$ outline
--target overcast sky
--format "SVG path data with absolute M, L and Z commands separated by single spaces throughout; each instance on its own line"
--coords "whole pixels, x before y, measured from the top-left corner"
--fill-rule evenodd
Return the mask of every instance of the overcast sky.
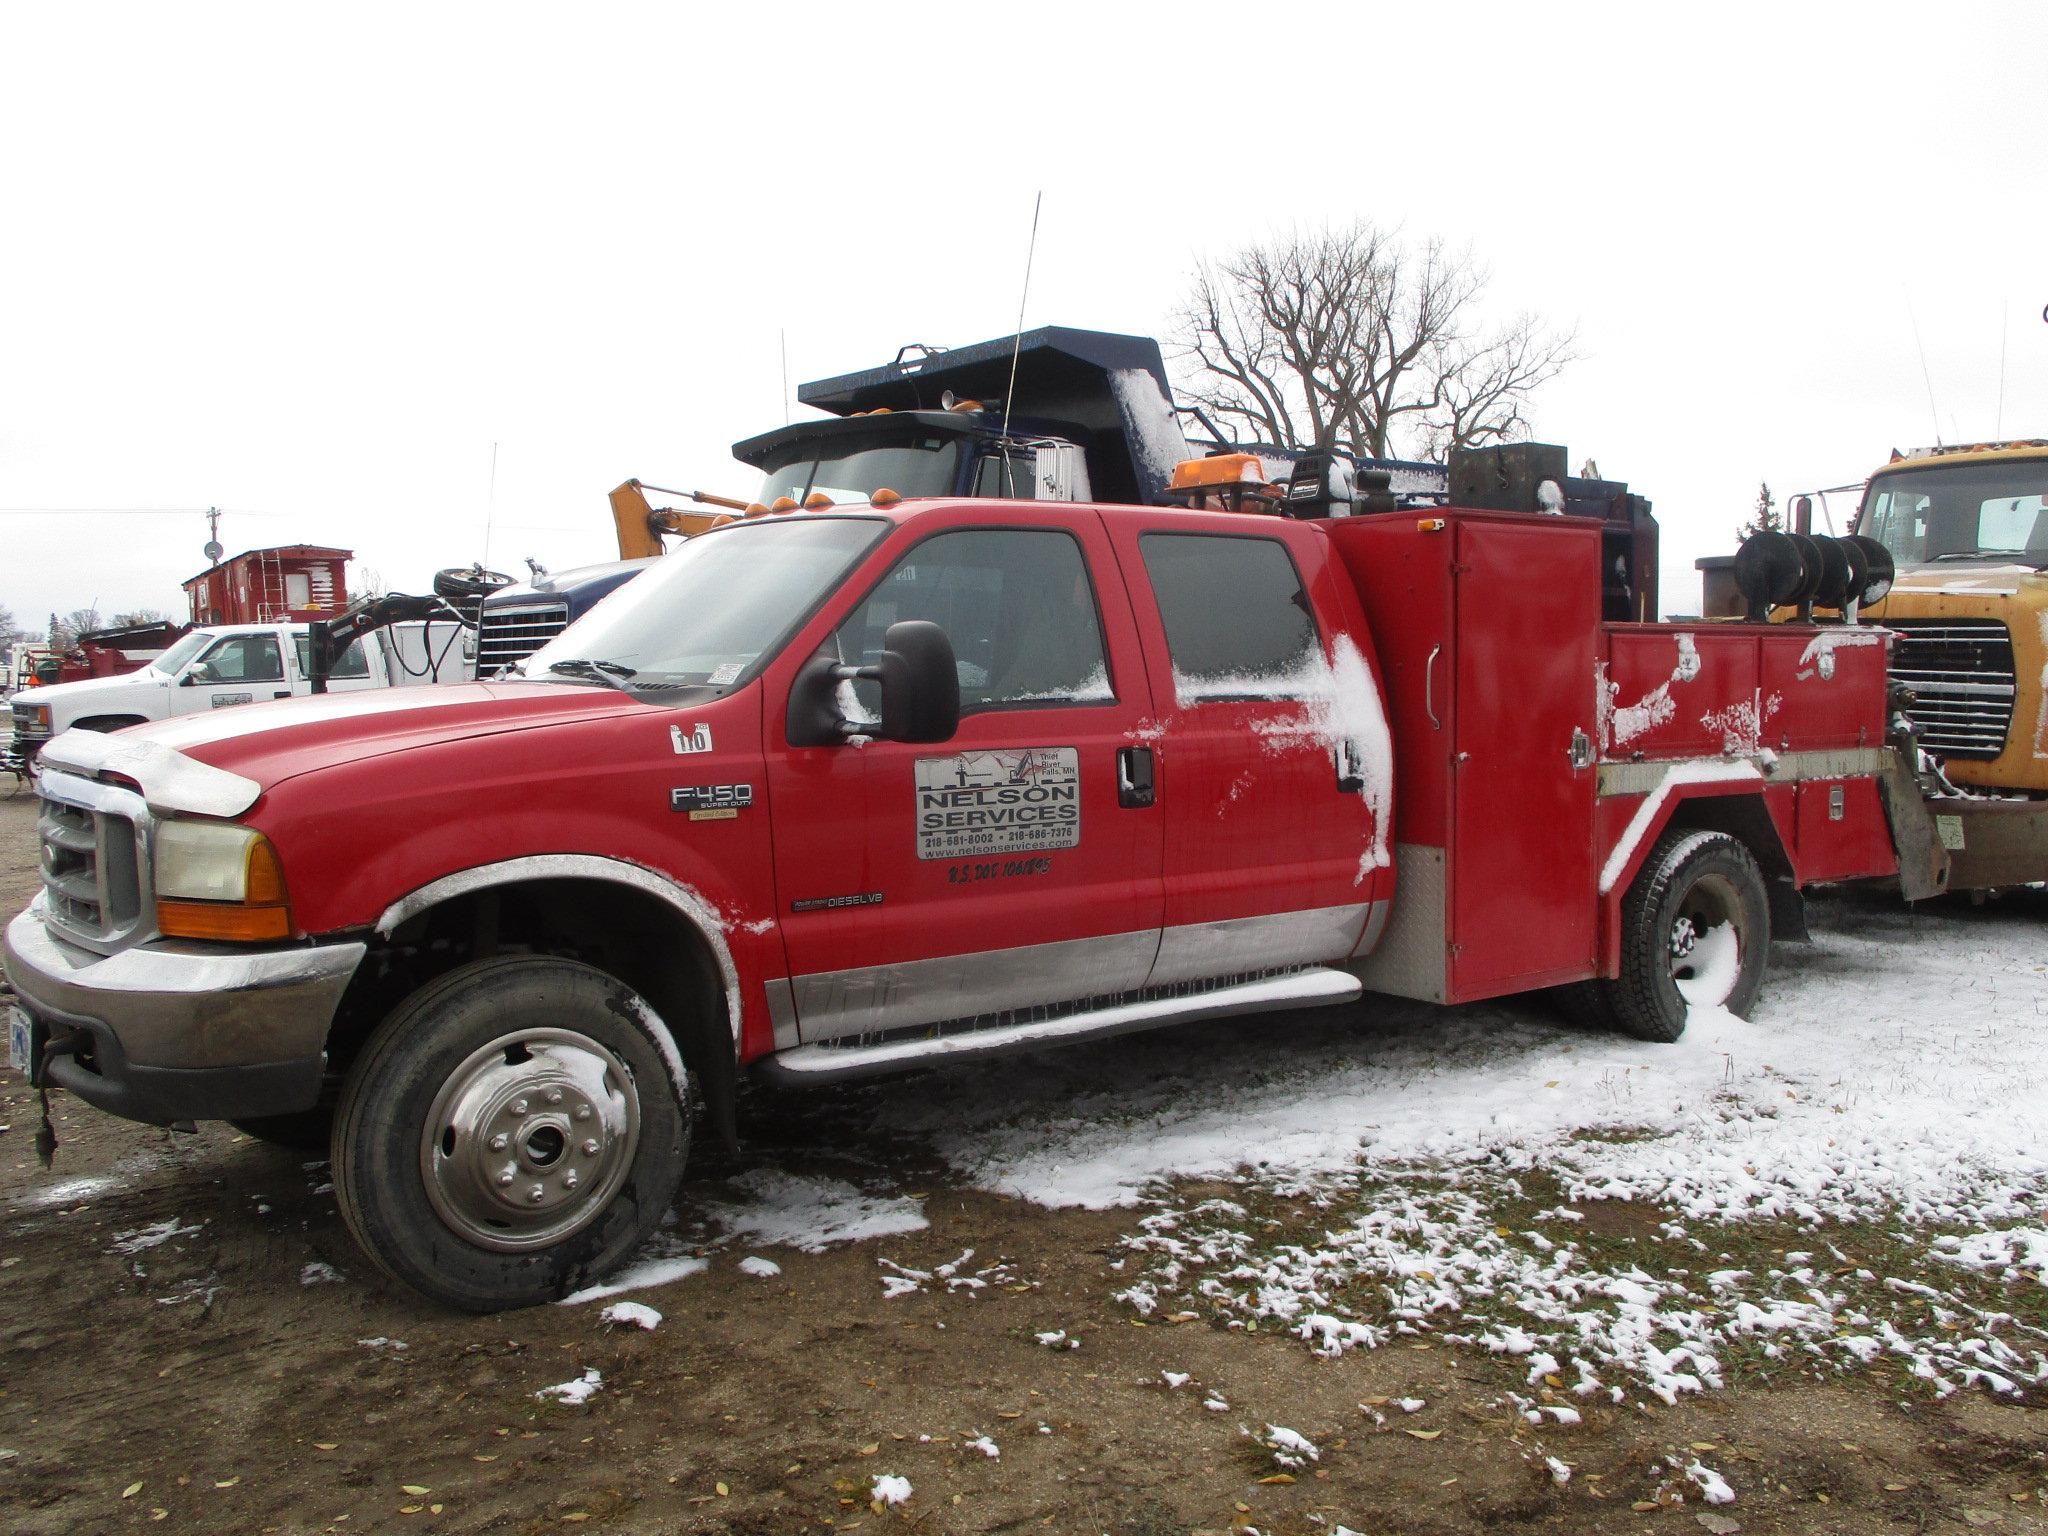
M 2048 431 L 2048 6 L 1766 6 L 965 6 L 4 6 L 0 37 L 0 509 L 221 507 L 228 550 L 303 540 L 348 546 L 394 590 L 424 590 L 433 570 L 484 556 L 511 571 L 529 554 L 556 568 L 615 553 L 604 493 L 622 479 L 750 492 L 729 443 L 782 421 L 781 332 L 792 383 L 880 363 L 908 341 L 963 345 L 1013 327 L 1034 192 L 1045 200 L 1026 322 L 1160 333 L 1196 259 L 1289 227 L 1363 216 L 1471 244 L 1495 273 L 1489 304 L 1578 328 L 1581 359 L 1534 399 L 1535 432 L 1651 497 L 1664 527 L 1667 611 L 1695 605 L 1694 556 L 1727 550 L 1763 479 L 1780 492 L 1859 480 L 1896 445 Z M 53 608 L 184 610 L 179 581 L 203 567 L 203 516 L 0 511 L 0 602 L 38 628 Z

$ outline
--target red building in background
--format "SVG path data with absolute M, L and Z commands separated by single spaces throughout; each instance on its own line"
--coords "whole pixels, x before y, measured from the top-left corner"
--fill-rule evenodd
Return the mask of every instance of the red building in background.
M 183 581 L 194 624 L 218 624 L 302 621 L 332 616 L 348 604 L 344 569 L 353 552 L 346 549 L 305 545 L 252 549 Z

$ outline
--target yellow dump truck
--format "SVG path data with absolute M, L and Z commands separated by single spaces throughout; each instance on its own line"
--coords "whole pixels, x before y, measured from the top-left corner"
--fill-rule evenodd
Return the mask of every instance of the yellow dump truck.
M 1862 615 L 1897 631 L 1892 675 L 1914 691 L 1908 714 L 1920 728 L 1922 746 L 1943 760 L 1948 776 L 1958 784 L 2048 797 L 2048 439 L 1937 447 L 1898 455 L 1873 474 L 1864 489 L 1854 530 L 1884 543 L 1896 562 L 1897 577 L 1889 595 Z

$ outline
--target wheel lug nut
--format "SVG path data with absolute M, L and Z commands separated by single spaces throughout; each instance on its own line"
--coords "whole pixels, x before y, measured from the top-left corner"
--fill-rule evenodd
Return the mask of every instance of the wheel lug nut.
M 535 1184 L 530 1187 L 529 1196 L 532 1201 L 537 1203 L 544 1199 L 545 1194 L 544 1185 Z
M 514 1180 L 514 1173 L 508 1169 L 499 1174 L 497 1182 L 502 1186 L 508 1186 L 512 1184 Z
M 563 1100 L 563 1092 L 559 1089 L 550 1089 L 546 1095 L 546 1099 L 549 1104 L 560 1104 Z
M 574 1112 L 574 1118 L 579 1121 L 586 1121 L 591 1118 L 592 1110 L 588 1104 L 580 1104 Z
M 497 1151 L 504 1151 L 509 1145 L 509 1137 L 502 1132 L 493 1136 L 489 1143 L 491 1149 Z
M 572 1169 L 565 1173 L 563 1181 L 565 1189 L 574 1189 L 579 1181 L 577 1173 Z
M 584 1140 L 582 1149 L 586 1156 L 594 1156 L 598 1154 L 601 1144 L 594 1138 Z
M 521 1097 L 513 1101 L 509 1107 L 511 1113 L 517 1116 L 522 1116 L 527 1113 L 529 1106 L 527 1098 Z

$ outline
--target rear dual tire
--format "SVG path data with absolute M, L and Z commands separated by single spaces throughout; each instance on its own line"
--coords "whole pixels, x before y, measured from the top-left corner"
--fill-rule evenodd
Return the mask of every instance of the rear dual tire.
M 1713 1007 L 1747 1018 L 1761 989 L 1767 967 L 1770 930 L 1768 895 L 1756 860 L 1739 840 L 1722 832 L 1678 829 L 1667 833 L 1652 849 L 1622 902 L 1622 967 L 1616 979 L 1588 981 L 1571 990 L 1576 1010 L 1589 1020 L 1646 1041 L 1669 1043 L 1682 1037 L 1691 1009 Z
M 482 1313 L 557 1299 L 615 1270 L 651 1235 L 680 1187 L 692 1125 L 688 1085 L 674 1080 L 665 1027 L 629 987 L 594 967 L 555 957 L 514 956 L 475 961 L 434 980 L 407 999 L 374 1033 L 349 1072 L 336 1113 L 331 1150 L 334 1183 L 344 1222 L 367 1253 L 392 1277 L 451 1307 Z

